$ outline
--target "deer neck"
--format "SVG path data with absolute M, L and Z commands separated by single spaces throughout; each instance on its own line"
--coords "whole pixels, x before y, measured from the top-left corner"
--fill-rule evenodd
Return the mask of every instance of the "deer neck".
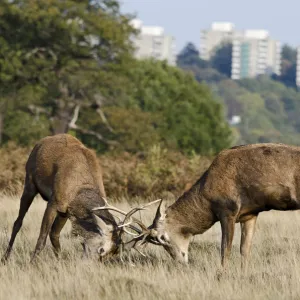
M 92 218 L 92 213 L 105 218 L 112 223 L 116 223 L 111 213 L 105 210 L 99 210 L 93 211 L 94 207 L 104 206 L 105 204 L 100 191 L 96 188 L 91 187 L 91 188 L 84 187 L 79 190 L 76 195 L 74 199 L 70 204 L 69 209 L 70 214 L 84 219 L 87 218 Z
M 190 235 L 201 234 L 207 230 L 216 222 L 215 217 L 213 213 L 210 208 L 210 204 L 204 196 L 195 188 L 191 188 L 188 192 L 184 193 L 178 200 L 167 209 L 166 216 L 165 226 L 170 230 L 180 230 L 182 234 Z

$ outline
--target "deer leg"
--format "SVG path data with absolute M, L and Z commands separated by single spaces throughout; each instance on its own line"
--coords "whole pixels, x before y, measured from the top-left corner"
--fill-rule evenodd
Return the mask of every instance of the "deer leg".
M 42 223 L 38 240 L 36 245 L 35 250 L 32 256 L 31 261 L 32 262 L 35 258 L 44 248 L 46 243 L 47 237 L 50 231 L 52 225 L 57 215 L 56 205 L 54 205 L 52 201 L 50 202 L 49 202 L 45 211 Z
M 248 267 L 248 262 L 250 251 L 253 236 L 255 231 L 255 227 L 257 219 L 257 214 L 250 219 L 242 223 L 241 224 L 241 238 L 240 251 L 242 258 L 241 266 L 243 271 L 246 272 Z
M 60 254 L 61 248 L 59 239 L 60 237 L 60 233 L 66 223 L 66 222 L 68 219 L 68 217 L 67 216 L 63 216 L 58 213 L 53 224 L 51 228 L 50 234 L 50 238 L 53 248 L 55 254 L 58 258 L 59 252 Z
M 227 261 L 230 255 L 232 244 L 234 234 L 235 224 L 236 218 L 233 216 L 225 216 L 220 220 L 221 224 L 222 233 L 221 252 L 221 263 L 223 268 L 226 268 L 227 265 Z
M 33 183 L 29 181 L 28 177 L 26 177 L 25 185 L 23 193 L 21 197 L 20 203 L 20 207 L 18 216 L 15 222 L 14 223 L 12 232 L 8 247 L 4 255 L 1 260 L 1 262 L 5 262 L 9 257 L 11 253 L 14 242 L 17 234 L 22 226 L 23 220 L 29 208 L 33 201 L 33 200 L 37 193 L 37 191 Z

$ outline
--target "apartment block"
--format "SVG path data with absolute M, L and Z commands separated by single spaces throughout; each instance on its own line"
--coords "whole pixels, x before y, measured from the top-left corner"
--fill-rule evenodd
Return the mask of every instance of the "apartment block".
M 245 31 L 236 30 L 234 23 L 216 22 L 211 25 L 210 29 L 201 31 L 200 57 L 205 60 L 209 60 L 215 52 L 218 46 L 227 42 L 232 43 L 232 73 L 231 75 L 232 79 L 239 79 L 249 77 L 254 77 L 261 74 L 280 74 L 281 56 L 281 46 L 279 42 L 270 38 L 268 30 L 243 30 Z
M 236 33 L 233 40 L 232 57 L 232 70 L 231 79 L 238 79 L 250 77 L 255 77 L 262 74 L 270 74 L 274 73 L 280 76 L 281 52 L 280 42 L 270 39 L 268 31 L 262 30 L 247 30 L 239 34 L 240 33 Z
M 133 39 L 133 41 L 135 48 L 135 57 L 138 59 L 148 58 L 152 57 L 158 60 L 166 60 L 169 65 L 176 65 L 176 59 L 175 38 L 169 35 L 165 34 L 163 27 L 155 26 L 144 26 L 140 20 L 136 19 L 132 20 L 132 24 L 135 28 L 139 30 L 138 36 Z
M 200 51 L 200 57 L 205 60 L 209 60 L 214 53 L 215 50 L 217 46 L 224 42 L 232 42 L 235 31 L 234 30 L 234 25 L 233 23 L 225 22 L 214 22 L 216 23 L 212 23 L 211 28 L 206 30 L 202 30 L 201 32 Z

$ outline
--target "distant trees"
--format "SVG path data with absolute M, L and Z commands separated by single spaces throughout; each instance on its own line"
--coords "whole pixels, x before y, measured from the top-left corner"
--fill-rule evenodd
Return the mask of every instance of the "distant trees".
M 230 78 L 231 76 L 232 55 L 232 43 L 226 43 L 222 43 L 222 44 L 216 48 L 214 53 L 210 60 L 211 66 L 215 69 L 222 74 L 223 74 Z
M 212 61 L 202 60 L 199 55 L 199 51 L 196 48 L 192 43 L 188 43 L 179 54 L 177 57 L 177 66 L 184 70 L 187 70 L 192 72 L 197 81 L 210 83 L 217 82 L 228 77 L 226 74 L 222 73 L 217 69 L 212 66 Z M 213 57 L 214 64 L 217 65 L 218 60 L 220 62 L 219 56 L 217 55 Z M 222 64 L 227 66 L 228 62 L 226 61 L 228 58 L 227 56 Z M 222 53 L 222 50 L 219 51 Z M 219 66 L 221 68 L 223 67 Z
M 79 137 L 88 145 L 100 151 L 115 150 L 123 150 L 133 152 L 143 151 L 156 144 L 189 153 L 212 154 L 230 145 L 231 132 L 223 118 L 222 107 L 214 98 L 206 85 L 200 84 L 190 75 L 177 68 L 170 67 L 164 62 L 157 62 L 153 60 L 136 61 L 132 55 L 133 49 L 131 38 L 136 32 L 130 25 L 130 17 L 121 13 L 118 1 L 112 0 L 84 1 L 68 0 L 3 0 L 0 4 L 0 140 L 4 143 L 13 140 L 20 145 L 31 145 L 38 139 L 47 135 L 68 132 Z M 188 51 L 194 55 L 187 57 L 198 62 L 199 58 L 192 46 Z
M 296 87 L 296 74 L 297 54 L 297 50 L 287 45 L 284 45 L 282 49 L 282 56 L 281 71 L 281 75 L 279 76 L 274 75 L 274 79 L 279 81 L 289 87 Z
M 231 133 L 227 124 L 224 119 L 222 107 L 214 98 L 206 84 L 200 84 L 194 79 L 192 75 L 186 73 L 177 68 L 168 66 L 166 63 L 152 60 L 146 60 L 144 61 L 136 62 L 135 68 L 129 70 L 129 77 L 135 88 L 131 90 L 135 105 L 142 111 L 155 114 L 157 117 L 153 119 L 163 141 L 167 146 L 189 152 L 194 151 L 200 153 L 213 153 L 229 146 L 231 141 L 230 137 Z
M 208 67 L 203 67 L 195 63 L 196 60 L 191 52 L 185 51 L 180 52 L 187 55 L 183 58 L 178 56 L 178 65 L 187 71 L 192 73 L 199 82 L 205 82 L 209 84 L 215 95 L 224 106 L 227 119 L 230 120 L 234 114 L 241 116 L 241 122 L 233 126 L 234 135 L 237 143 L 274 142 L 284 142 L 292 144 L 300 144 L 300 122 L 298 121 L 300 112 L 300 94 L 297 90 L 293 88 L 295 80 L 295 72 L 291 69 L 295 68 L 296 60 L 296 52 L 292 47 L 285 46 L 283 49 L 283 63 L 289 64 L 290 67 L 283 71 L 282 77 L 276 79 L 283 82 L 275 81 L 266 75 L 251 79 L 236 80 L 234 81 L 220 73 L 216 68 Z M 193 59 L 189 59 L 189 54 Z

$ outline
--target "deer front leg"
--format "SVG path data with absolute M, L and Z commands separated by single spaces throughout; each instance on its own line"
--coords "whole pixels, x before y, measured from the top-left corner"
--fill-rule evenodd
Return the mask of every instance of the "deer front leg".
M 235 224 L 236 218 L 233 216 L 225 216 L 220 219 L 221 224 L 222 233 L 221 252 L 221 263 L 224 270 L 227 266 L 227 261 L 230 255 L 232 244 L 234 234 Z
M 60 241 L 59 242 L 60 233 L 69 217 L 61 215 L 58 213 L 52 226 L 50 233 L 50 238 L 53 248 L 55 255 L 58 257 L 61 250 Z
M 20 202 L 20 207 L 18 216 L 15 222 L 14 223 L 12 232 L 8 247 L 4 255 L 1 260 L 3 264 L 9 257 L 11 253 L 16 236 L 22 226 L 23 220 L 37 193 L 37 191 L 34 185 L 30 179 L 29 180 L 29 176 L 26 176 L 25 185 L 23 193 Z
M 253 217 L 242 223 L 241 224 L 241 237 L 240 252 L 242 257 L 241 266 L 243 271 L 246 272 L 248 267 L 248 263 L 251 246 L 253 236 L 255 231 L 255 227 L 257 219 L 257 215 L 254 215 Z
M 36 256 L 44 249 L 49 232 L 54 221 L 57 215 L 56 205 L 53 204 L 53 202 L 48 203 L 48 204 L 43 217 L 42 223 L 38 240 L 33 255 L 32 254 L 31 262 L 33 262 Z

